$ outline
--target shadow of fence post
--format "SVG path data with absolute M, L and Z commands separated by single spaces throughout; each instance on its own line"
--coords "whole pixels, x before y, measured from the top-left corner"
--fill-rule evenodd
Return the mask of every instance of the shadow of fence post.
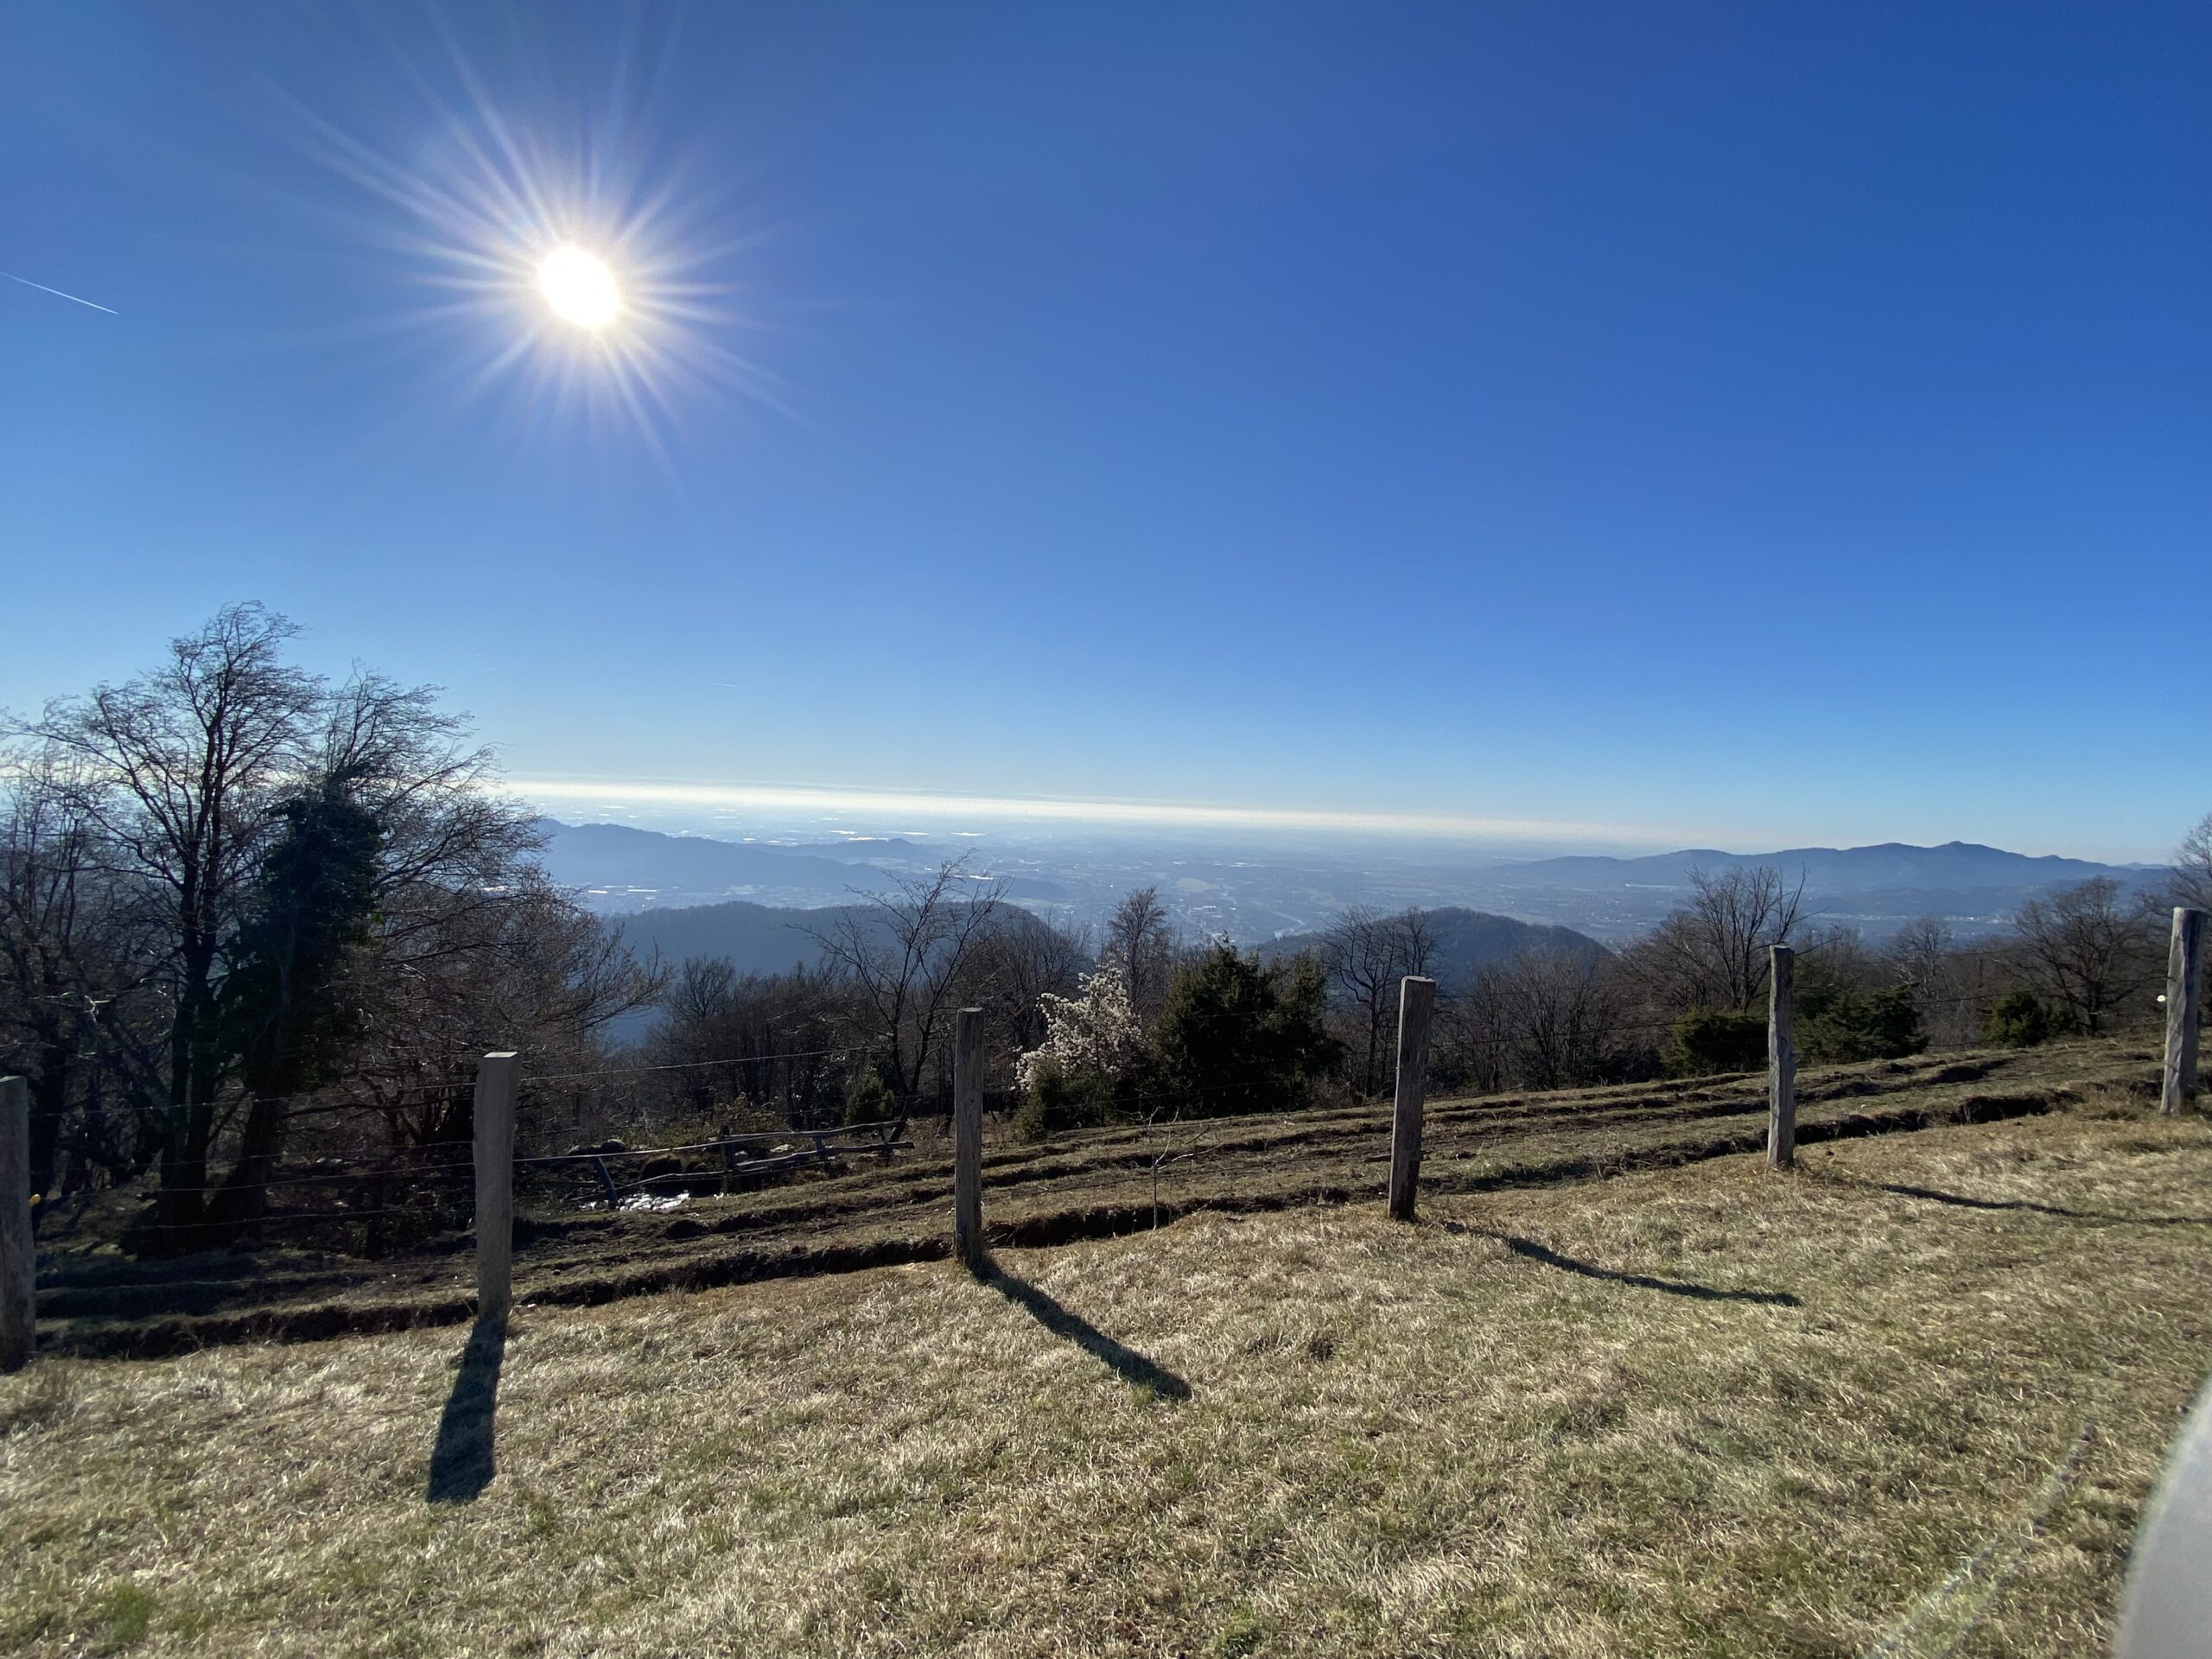
M 976 1271 L 978 1279 L 1029 1314 L 1051 1332 L 1068 1341 L 1107 1365 L 1129 1384 L 1162 1399 L 1179 1402 L 1191 1398 L 1192 1388 L 1184 1378 L 1102 1332 L 1042 1289 L 1009 1274 L 988 1259 Z
M 487 1486 L 496 1471 L 493 1448 L 497 1394 L 506 1337 L 505 1315 L 479 1319 L 461 1355 L 460 1367 L 439 1422 L 426 1484 L 425 1499 L 431 1503 L 471 1502 Z

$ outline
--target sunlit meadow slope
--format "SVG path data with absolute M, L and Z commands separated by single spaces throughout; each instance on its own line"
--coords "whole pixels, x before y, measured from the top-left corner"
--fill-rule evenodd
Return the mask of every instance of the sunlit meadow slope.
M 1390 1225 L 1369 1205 L 1194 1215 L 1154 1232 L 1001 1255 L 981 1281 L 943 1262 L 518 1314 L 505 1351 L 487 1467 L 459 1329 L 217 1351 L 156 1363 L 49 1359 L 0 1386 L 0 1510 L 10 1517 L 12 1568 L 0 1581 L 0 1646 L 20 1651 L 236 1654 L 1851 1654 L 1895 1634 L 1894 1655 L 2082 1654 L 2105 1642 L 2138 1507 L 2212 1353 L 2212 1128 L 2152 1119 L 2116 1095 L 2047 1116 L 1816 1145 L 1786 1177 L 1742 1154 L 1561 1186 L 1434 1196 L 1415 1227 Z

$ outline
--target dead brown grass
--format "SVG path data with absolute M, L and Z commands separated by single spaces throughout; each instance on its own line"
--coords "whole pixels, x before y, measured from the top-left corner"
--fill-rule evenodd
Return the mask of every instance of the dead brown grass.
M 0 1645 L 31 1653 L 411 1654 L 1857 1654 L 1902 1630 L 1895 1655 L 2081 1654 L 2105 1643 L 2126 1541 L 2167 1440 L 2212 1354 L 2212 1128 L 2144 1117 L 2119 1090 L 2064 1114 L 1816 1146 L 1792 1177 L 1738 1155 L 1597 1182 L 1434 1196 L 1411 1229 L 1362 1207 L 1197 1214 L 1158 1233 L 1001 1255 L 995 1282 L 936 1263 L 518 1314 L 499 1382 L 494 1476 L 470 1471 L 467 1412 L 448 1418 L 462 1332 L 420 1332 L 295 1347 L 239 1346 L 156 1363 L 53 1359 L 0 1384 L 0 1505 L 15 1535 L 0 1591 Z

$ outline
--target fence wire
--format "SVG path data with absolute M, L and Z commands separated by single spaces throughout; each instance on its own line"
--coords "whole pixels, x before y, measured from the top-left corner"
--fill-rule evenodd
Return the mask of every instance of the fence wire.
M 669 1064 L 620 1064 L 521 1074 L 518 1192 L 536 1213 L 613 1209 L 630 1197 L 678 1191 L 728 1197 L 811 1168 L 826 1172 L 915 1151 L 904 1116 L 881 1124 L 846 1124 L 826 1118 L 838 1080 L 884 1058 L 887 1044 L 861 1042 L 735 1052 Z M 213 1179 L 156 1188 L 142 1195 L 156 1206 L 130 1230 L 142 1239 L 191 1238 L 212 1232 L 321 1234 L 340 1249 L 377 1252 L 466 1231 L 471 1220 L 474 1160 L 465 1142 L 442 1141 L 407 1154 L 275 1168 L 258 1180 Z M 1677 1033 L 1679 1020 L 1649 1017 L 1522 1033 L 1459 1029 L 1433 1035 L 1430 1051 L 1475 1076 L 1440 1080 L 1430 1103 L 1592 1084 L 1573 1072 L 1595 1057 L 1660 1043 Z M 1115 1092 L 1110 1102 L 1119 1125 L 1158 1142 L 1166 1124 L 1304 1110 L 1312 1103 L 1295 1067 L 1275 1062 Z M 327 1090 L 269 1100 L 307 1112 L 358 1112 L 368 1117 L 460 1105 L 468 1100 L 474 1080 L 454 1078 L 410 1084 L 391 1098 L 331 1097 Z M 734 1079 L 822 1062 L 830 1083 L 813 1077 L 804 1103 L 790 1088 L 754 1102 L 736 1090 Z M 1383 1089 L 1324 1103 L 1325 1109 L 1387 1111 L 1395 1033 L 1385 1033 Z M 640 1097 L 655 1079 L 718 1078 L 703 1107 L 683 1096 Z M 1986 1007 L 1987 995 L 1968 993 L 1916 999 L 1922 1018 Z M 1549 1055 L 1562 1058 L 1561 1077 L 1509 1084 L 1505 1075 L 1516 1061 L 1543 1065 Z M 1206 1017 L 1215 1027 L 1233 1022 L 1255 1033 L 1272 1020 L 1244 1010 L 1219 1010 Z M 1001 1103 L 1019 1048 L 1001 1047 L 989 1057 Z M 1152 1173 L 1203 1157 L 1206 1147 L 1178 1141 Z M 934 1124 L 943 1109 L 915 1121 Z

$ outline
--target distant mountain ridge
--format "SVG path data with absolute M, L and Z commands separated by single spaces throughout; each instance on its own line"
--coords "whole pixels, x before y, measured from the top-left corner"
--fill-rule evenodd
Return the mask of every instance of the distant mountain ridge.
M 1955 842 L 1931 848 L 1895 842 L 1853 848 L 1803 847 L 1751 854 L 1694 848 L 1643 855 L 1577 855 L 1509 862 L 1472 858 L 1456 867 L 1400 870 L 1295 858 L 1190 859 L 1172 848 L 1105 853 L 1077 846 L 995 851 L 989 865 L 1006 898 L 1050 914 L 1063 925 L 1095 927 L 1126 891 L 1156 885 L 1190 938 L 1221 933 L 1248 944 L 1262 943 L 1287 926 L 1310 940 L 1327 918 L 1357 904 L 1391 910 L 1408 903 L 1466 917 L 1491 917 L 1449 952 L 1459 969 L 1508 957 L 1522 943 L 1481 931 L 1505 924 L 1560 928 L 1557 946 L 1578 950 L 1574 938 L 1617 946 L 1649 929 L 1687 898 L 1693 873 L 1774 865 L 1790 880 L 1805 877 L 1807 918 L 1883 938 L 1916 916 L 1936 915 L 1967 938 L 2002 931 L 2025 902 L 2082 880 L 2108 875 L 2137 890 L 2157 885 L 2164 872 Z M 544 818 L 546 870 L 592 911 L 607 917 L 741 904 L 770 910 L 823 909 L 885 893 L 959 847 L 930 848 L 900 835 L 774 842 L 675 834 L 614 823 L 571 824 Z M 788 928 L 766 922 L 741 931 L 734 957 L 761 969 L 790 967 Z M 764 927 L 777 939 L 773 949 L 759 942 Z
M 547 817 L 537 822 L 548 837 L 540 861 L 555 882 L 580 890 L 597 910 L 627 910 L 643 906 L 709 902 L 731 895 L 798 905 L 834 903 L 857 890 L 880 891 L 891 886 L 891 877 L 867 865 L 774 846 L 667 834 L 612 823 L 569 824 Z
M 1931 847 L 1891 842 L 1847 849 L 1809 847 L 1755 854 L 1733 854 L 1704 848 L 1641 856 L 1576 855 L 1496 867 L 1491 874 L 1498 878 L 1528 880 L 1554 886 L 1688 885 L 1692 872 L 1774 866 L 1793 880 L 1802 871 L 1809 887 L 1837 893 L 1880 890 L 2038 889 L 2107 875 L 2133 881 L 2145 874 L 2141 870 L 2054 855 L 2031 856 L 1980 844 L 1955 841 Z

